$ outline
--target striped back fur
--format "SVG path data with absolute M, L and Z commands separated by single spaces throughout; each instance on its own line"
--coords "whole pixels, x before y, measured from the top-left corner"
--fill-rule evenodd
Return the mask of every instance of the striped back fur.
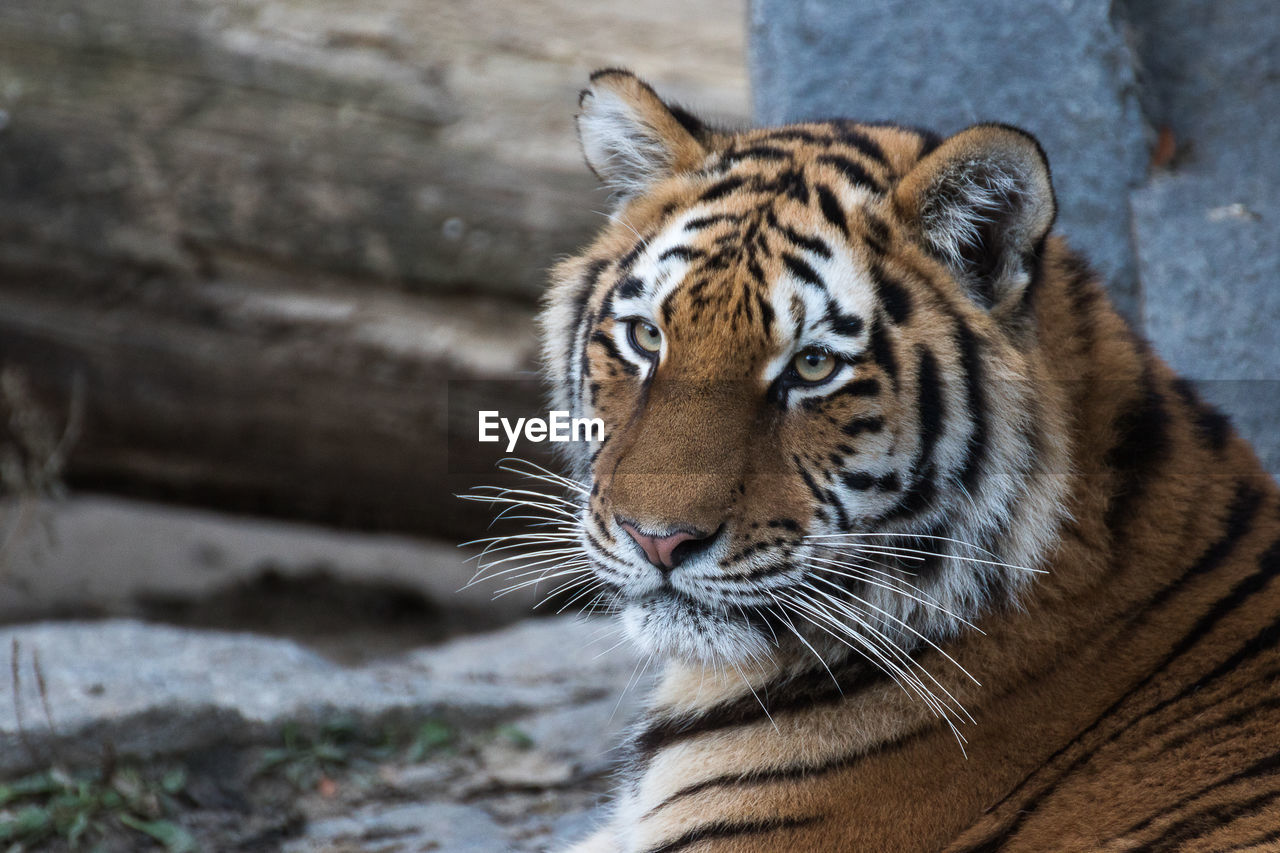
M 1276 488 L 1244 441 L 1117 316 L 1088 267 L 1051 231 L 1055 209 L 1047 162 L 1033 138 L 1005 125 L 980 125 L 946 139 L 908 128 L 834 120 L 728 133 L 667 104 L 629 72 L 610 69 L 593 75 L 577 122 L 588 164 L 616 194 L 616 208 L 593 245 L 555 268 L 541 323 L 555 407 L 606 422 L 605 440 L 575 447 L 571 495 L 558 499 L 581 580 L 616 610 L 631 637 L 664 671 L 631 737 L 609 825 L 578 848 L 584 851 L 813 851 L 1280 850 L 1280 511 Z

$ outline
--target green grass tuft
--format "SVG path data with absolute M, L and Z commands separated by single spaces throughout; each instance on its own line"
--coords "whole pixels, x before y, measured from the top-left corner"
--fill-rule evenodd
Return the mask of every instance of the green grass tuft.
M 167 818 L 181 810 L 176 798 L 182 795 L 186 786 L 186 772 L 180 768 L 170 770 L 159 778 L 128 768 L 113 771 L 106 778 L 101 774 L 70 774 L 55 768 L 0 784 L 0 841 L 14 851 L 28 850 L 57 839 L 65 840 L 72 849 L 79 849 L 83 844 L 125 831 L 140 833 L 159 843 L 172 853 L 189 853 L 196 849 L 195 840 L 185 829 Z

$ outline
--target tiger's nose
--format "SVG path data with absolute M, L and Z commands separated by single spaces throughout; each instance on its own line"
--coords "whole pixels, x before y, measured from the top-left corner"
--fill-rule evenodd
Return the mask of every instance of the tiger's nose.
M 638 545 L 651 563 L 665 573 L 674 568 L 709 545 L 715 534 L 708 534 L 693 530 L 683 529 L 661 536 L 647 534 L 642 532 L 631 523 L 619 519 L 620 526 Z

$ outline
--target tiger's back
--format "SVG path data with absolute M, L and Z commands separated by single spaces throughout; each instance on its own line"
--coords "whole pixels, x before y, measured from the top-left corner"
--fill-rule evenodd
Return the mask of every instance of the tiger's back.
M 581 849 L 643 851 L 1280 850 L 1280 494 L 1247 445 L 1124 324 L 1085 265 L 1055 235 L 1047 164 L 1033 139 L 1009 127 L 978 126 L 946 140 L 903 128 L 832 121 L 728 134 L 668 106 L 629 73 L 595 74 L 578 122 L 589 164 L 623 196 L 611 223 L 587 252 L 558 266 L 544 316 L 547 367 L 559 407 L 606 420 L 606 437 L 573 460 L 586 487 L 574 533 L 640 646 L 668 663 L 631 738 L 611 824 Z

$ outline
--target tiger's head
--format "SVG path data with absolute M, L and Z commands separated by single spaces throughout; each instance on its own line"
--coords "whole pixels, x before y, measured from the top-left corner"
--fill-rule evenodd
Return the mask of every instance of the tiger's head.
M 597 71 L 581 95 L 577 127 L 587 164 L 616 195 L 609 222 L 586 251 L 556 266 L 542 317 L 545 364 L 557 408 L 605 421 L 604 440 L 576 445 L 571 463 L 583 487 L 573 526 L 596 585 L 620 608 L 628 631 L 646 652 L 705 663 L 740 662 L 786 650 L 851 647 L 873 657 L 945 636 L 989 608 L 1013 601 L 1056 538 L 1067 462 L 1059 404 L 1042 375 L 1035 297 L 1055 205 L 1046 158 L 1034 138 L 1012 127 L 980 124 L 946 139 L 896 126 L 833 121 L 733 132 L 717 129 L 665 101 L 628 71 Z

